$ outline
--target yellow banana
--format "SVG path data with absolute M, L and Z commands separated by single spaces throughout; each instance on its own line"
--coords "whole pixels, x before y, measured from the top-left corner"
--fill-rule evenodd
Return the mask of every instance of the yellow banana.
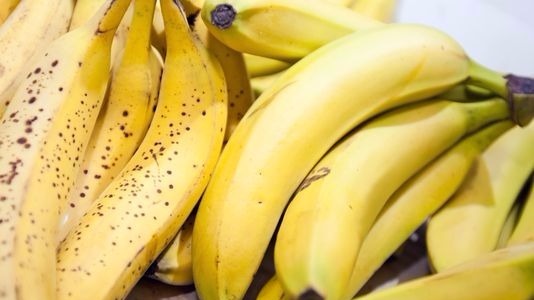
M 256 299 L 257 300 L 287 300 L 291 299 L 285 292 L 280 282 L 275 275 L 269 279 L 264 285 L 261 289 Z
M 324 299 L 342 299 L 364 239 L 388 198 L 408 179 L 463 137 L 489 123 L 509 117 L 508 107 L 500 97 L 485 101 L 467 103 L 439 100 L 431 100 L 399 108 L 373 119 L 349 135 L 329 151 L 313 168 L 297 190 L 285 212 L 276 239 L 274 260 L 279 279 L 290 295 L 296 298 L 306 295 L 316 295 Z
M 188 285 L 193 284 L 191 249 L 192 234 L 195 217 L 195 210 L 189 216 L 171 242 L 154 263 L 153 267 L 149 271 L 149 277 L 171 285 Z
M 278 78 L 280 78 L 284 72 L 285 71 L 281 71 L 281 72 L 263 76 L 255 77 L 250 79 L 250 83 L 255 96 L 255 98 L 257 98 L 264 92 L 270 88 Z
M 496 249 L 502 248 L 507 246 L 508 241 L 517 223 L 519 216 L 520 208 L 521 206 L 518 200 L 516 199 L 515 203 L 514 203 L 506 217 L 504 222 L 503 222 L 501 230 L 499 234 L 495 248 Z
M 72 15 L 72 11 L 74 3 L 73 0 L 53 0 L 49 1 L 35 0 L 21 0 L 9 17 L 0 27 L 0 68 L 1 77 L 0 80 L 0 116 L 2 116 L 14 95 L 16 90 L 23 80 L 27 73 L 31 71 L 30 68 L 35 64 L 44 48 L 54 40 L 66 32 Z
M 506 248 L 482 255 L 471 261 L 445 272 L 407 282 L 397 286 L 368 294 L 354 299 L 360 300 L 440 300 L 459 299 L 480 300 L 522 300 L 531 299 L 534 295 L 534 271 L 534 242 L 522 245 Z
M 141 142 L 151 121 L 158 94 L 160 77 L 162 70 L 162 60 L 157 51 L 150 46 L 150 29 L 154 8 L 154 0 L 134 0 L 133 16 L 122 57 L 117 61 L 113 70 L 107 102 L 100 113 L 79 172 L 76 178 L 76 184 L 68 200 L 60 204 L 60 220 L 58 240 L 61 241 L 104 189 L 116 176 L 129 160 Z
M 245 64 L 249 75 L 252 78 L 260 76 L 264 76 L 269 75 L 280 72 L 290 67 L 292 65 L 287 62 L 269 58 L 265 57 L 258 56 L 246 53 L 244 53 L 243 56 L 245 60 Z
M 208 49 L 219 61 L 224 72 L 226 82 L 228 98 L 228 113 L 227 124 L 225 134 L 225 142 L 229 139 L 235 128 L 246 112 L 252 103 L 253 99 L 253 95 L 249 78 L 242 53 L 236 51 L 226 46 L 209 33 L 207 28 L 202 19 L 196 17 L 194 14 L 198 15 L 198 10 L 187 17 L 194 30 L 198 35 L 201 40 Z
M 164 248 L 168 245 L 196 204 L 208 181 L 221 149 L 226 121 L 226 90 L 223 73 L 216 61 L 191 34 L 184 14 L 174 0 L 160 0 L 165 24 L 167 51 L 157 108 L 150 126 L 141 145 L 125 167 L 98 198 L 58 249 L 58 299 L 82 299 L 123 298 Z
M 320 0 L 206 0 L 202 9 L 201 14 L 211 33 L 218 39 L 235 50 L 256 55 L 290 61 L 298 60 L 323 45 L 352 32 L 377 27 L 383 23 L 357 13 L 348 8 Z
M 32 71 L 25 75 L 25 79 L 18 88 L 0 124 L 0 198 L 2 202 L 0 209 L 0 293 L 3 299 L 55 299 L 56 269 L 55 259 L 56 251 L 56 229 L 58 222 L 58 204 L 67 198 L 71 189 L 100 107 L 108 78 L 110 51 L 113 34 L 130 0 L 109 0 L 87 24 L 74 31 L 66 34 L 51 43 L 34 63 Z
M 154 14 L 153 22 L 152 26 L 151 39 L 153 46 L 158 50 L 162 57 L 165 57 L 166 50 L 165 39 L 165 31 L 162 13 L 161 10 L 161 6 L 159 0 L 157 0 L 156 3 Z
M 348 286 L 343 298 L 348 299 L 352 298 L 367 281 L 376 270 L 402 245 L 417 228 L 423 224 L 426 218 L 440 207 L 457 190 L 468 174 L 474 161 L 479 154 L 501 134 L 512 126 L 511 121 L 501 121 L 486 127 L 462 139 L 459 143 L 432 162 L 402 185 L 388 200 L 363 242 L 355 263 Z
M 450 201 L 430 218 L 427 230 L 427 247 L 429 258 L 433 268 L 438 272 L 472 259 L 495 249 L 504 222 L 521 188 L 534 168 L 534 121 L 526 128 L 515 127 L 500 137 L 483 153 L 474 173 Z
M 508 246 L 522 243 L 533 242 L 534 240 L 534 185 L 532 185 L 533 180 L 531 180 L 531 184 L 530 191 L 523 207 L 520 212 L 518 221 L 510 237 L 507 242 Z
M 74 6 L 74 10 L 72 14 L 72 18 L 70 23 L 69 30 L 73 30 L 81 26 L 85 23 L 98 11 L 99 7 L 104 4 L 105 0 L 76 0 L 76 5 Z M 133 9 L 132 4 L 124 16 L 119 26 L 115 32 L 114 40 L 112 46 L 111 66 L 116 65 L 115 61 L 122 52 L 128 32 L 132 17 Z
M 421 25 L 392 24 L 348 35 L 310 54 L 285 71 L 284 75 L 255 101 L 237 127 L 224 149 L 199 207 L 193 234 L 193 270 L 195 285 L 201 298 L 210 299 L 240 298 L 249 285 L 275 229 L 279 218 L 291 195 L 316 162 L 340 137 L 365 120 L 388 109 L 434 96 L 469 78 L 482 83 L 486 81 L 481 70 L 472 79 L 469 60 L 458 44 L 439 31 Z M 503 94 L 507 93 L 502 76 L 495 75 L 493 81 Z
M 355 0 L 349 7 L 355 11 L 362 14 L 383 22 L 391 22 L 394 17 L 397 0 Z
M 4 23 L 5 21 L 16 7 L 20 1 L 21 0 L 4 0 L 0 1 L 0 24 Z

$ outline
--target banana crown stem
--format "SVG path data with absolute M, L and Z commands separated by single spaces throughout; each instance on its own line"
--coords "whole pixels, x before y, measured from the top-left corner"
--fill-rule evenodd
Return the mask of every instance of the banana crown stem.
M 211 23 L 215 26 L 220 29 L 225 29 L 230 27 L 235 19 L 237 13 L 233 6 L 224 2 L 223 4 L 219 4 L 210 12 L 211 16 Z
M 534 78 L 524 77 L 512 74 L 504 75 L 489 69 L 471 60 L 470 65 L 470 77 L 467 83 L 490 90 L 505 99 L 508 103 L 511 113 L 512 120 L 518 125 L 523 127 L 528 125 L 534 116 Z

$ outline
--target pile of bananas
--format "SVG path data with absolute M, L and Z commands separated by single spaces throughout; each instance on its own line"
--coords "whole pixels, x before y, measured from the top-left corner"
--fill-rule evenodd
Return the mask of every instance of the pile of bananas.
M 350 0 L 9 0 L 0 9 L 0 233 L 0 299 L 125 299 L 143 275 L 173 285 L 194 285 L 199 299 L 352 299 L 373 274 L 422 224 L 426 226 L 427 254 L 434 274 L 360 297 L 364 299 L 531 299 L 534 295 L 534 121 L 534 79 L 494 71 L 474 62 L 456 41 L 439 30 L 423 25 L 389 23 L 395 1 Z M 249 290 L 267 253 L 273 253 L 274 275 L 256 295 Z

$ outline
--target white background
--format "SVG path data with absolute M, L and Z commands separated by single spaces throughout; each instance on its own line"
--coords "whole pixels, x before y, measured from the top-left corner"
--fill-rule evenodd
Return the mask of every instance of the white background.
M 513 72 L 518 75 L 534 76 L 534 0 L 398 0 L 398 5 L 394 21 L 409 23 L 419 23 L 431 25 L 441 29 L 455 38 L 472 58 L 481 63 L 496 70 L 507 73 Z

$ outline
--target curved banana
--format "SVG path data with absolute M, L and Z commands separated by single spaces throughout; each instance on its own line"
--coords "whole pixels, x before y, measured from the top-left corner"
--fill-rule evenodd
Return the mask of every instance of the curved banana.
M 165 31 L 163 17 L 161 10 L 160 0 L 157 0 L 155 8 L 153 21 L 152 25 L 151 38 L 152 44 L 159 52 L 162 57 L 165 57 L 166 51 L 165 35 Z
M 387 200 L 402 184 L 464 136 L 491 122 L 509 118 L 508 108 L 502 99 L 495 98 L 487 101 L 467 103 L 439 100 L 430 100 L 395 109 L 370 121 L 347 136 L 322 157 L 302 182 L 285 211 L 276 239 L 274 257 L 277 274 L 285 289 L 295 298 L 305 295 L 318 295 L 323 299 L 342 299 L 364 239 Z
M 275 274 L 274 276 L 269 279 L 264 285 L 261 289 L 256 299 L 257 300 L 287 300 L 292 299 L 288 297 L 288 296 L 285 292 L 280 282 L 277 278 Z
M 211 33 L 218 39 L 228 46 L 238 51 L 281 60 L 292 61 L 298 60 L 321 46 L 352 32 L 377 27 L 383 23 L 357 13 L 348 8 L 320 0 L 206 0 L 202 9 L 201 14 Z
M 255 98 L 258 98 L 261 94 L 267 90 L 282 76 L 285 71 L 281 71 L 281 72 L 263 76 L 255 77 L 251 78 L 250 81 L 251 86 L 255 96 Z
M 18 88 L 0 124 L 0 220 L 0 295 L 5 299 L 55 299 L 56 271 L 56 229 L 58 222 L 58 205 L 68 197 L 81 162 L 80 158 L 84 152 L 100 108 L 108 79 L 110 51 L 113 34 L 128 5 L 129 0 L 109 0 L 87 24 L 65 35 L 51 43 L 36 61 L 31 72 L 25 74 L 25 79 Z
M 15 92 L 32 66 L 35 64 L 44 48 L 54 40 L 66 32 L 72 15 L 72 11 L 74 3 L 73 0 L 53 0 L 49 1 L 35 0 L 21 0 L 9 17 L 0 27 L 0 68 L 1 77 L 0 80 L 0 116 L 2 116 L 14 95 Z
M 76 0 L 76 5 L 74 6 L 74 10 L 72 14 L 72 18 L 70 23 L 69 30 L 73 30 L 81 26 L 89 20 L 107 0 Z M 126 38 L 133 15 L 133 7 L 131 4 L 130 7 L 124 15 L 120 25 L 115 32 L 115 36 L 112 45 L 111 67 L 115 65 L 119 55 L 121 54 L 124 47 Z
M 518 221 L 520 209 L 521 207 L 520 202 L 516 199 L 509 211 L 502 225 L 501 230 L 499 234 L 495 248 L 496 249 L 502 248 L 507 246 L 508 241 L 512 234 Z M 521 195 L 518 195 L 518 199 L 519 197 Z
M 350 5 L 348 7 L 361 14 L 383 22 L 391 22 L 394 17 L 397 0 L 357 0 Z
M 111 183 L 98 198 L 58 249 L 58 299 L 84 299 L 123 298 L 164 248 L 168 245 L 196 204 L 208 181 L 222 147 L 227 109 L 224 76 L 217 62 L 191 34 L 184 14 L 174 0 L 161 0 L 167 38 L 167 51 L 157 108 L 150 126 L 139 148 L 120 174 Z
M 531 184 L 530 191 L 523 207 L 520 212 L 518 221 L 510 237 L 507 242 L 507 246 L 513 245 L 530 242 L 534 242 L 534 185 Z M 534 179 L 530 181 L 534 183 Z
M 202 19 L 198 18 L 194 15 L 189 15 L 188 19 L 192 25 L 193 29 L 207 48 L 215 57 L 220 63 L 224 73 L 227 88 L 228 100 L 228 113 L 227 124 L 225 132 L 225 143 L 229 138 L 237 125 L 251 105 L 253 101 L 253 95 L 249 78 L 242 53 L 236 51 L 228 47 L 216 39 L 208 30 Z M 198 9 L 195 13 L 198 15 Z
M 474 173 L 451 200 L 430 218 L 427 230 L 426 237 L 428 256 L 433 268 L 438 272 L 472 259 L 484 253 L 490 252 L 496 248 L 503 224 L 518 194 L 534 167 L 534 121 L 528 126 L 524 128 L 517 127 L 510 130 L 494 142 L 481 156 Z
M 405 183 L 390 197 L 366 236 L 362 244 L 355 263 L 348 286 L 342 299 L 351 299 L 367 281 L 371 276 L 409 237 L 417 228 L 423 224 L 427 217 L 439 208 L 457 190 L 468 175 L 472 165 L 479 154 L 500 135 L 512 126 L 511 121 L 501 121 L 486 127 L 464 138 L 454 146 L 428 165 Z
M 520 300 L 531 299 L 534 294 L 534 274 L 532 270 L 534 266 L 534 242 L 522 245 L 506 248 L 482 255 L 470 261 L 448 271 L 407 282 L 397 286 L 374 292 L 354 299 L 361 300 L 425 300 L 429 299 L 436 300 L 464 299 L 475 300 Z
M 265 57 L 258 56 L 246 53 L 244 53 L 243 56 L 245 60 L 245 64 L 249 75 L 252 78 L 260 76 L 264 76 L 269 75 L 280 72 L 288 68 L 292 65 L 287 62 L 269 58 Z
M 150 27 L 152 23 L 155 1 L 148 0 L 134 0 L 133 15 L 122 56 L 116 63 L 113 70 L 107 102 L 101 111 L 83 160 L 81 168 L 76 178 L 76 183 L 68 200 L 60 203 L 60 219 L 58 241 L 61 241 L 104 189 L 117 175 L 127 163 L 141 142 L 151 121 L 158 94 L 163 61 L 156 50 L 150 46 Z
M 437 95 L 470 77 L 469 61 L 458 44 L 439 31 L 421 25 L 392 24 L 353 34 L 333 42 L 304 58 L 288 69 L 280 79 L 257 99 L 237 127 L 224 149 L 199 207 L 193 235 L 193 270 L 196 288 L 200 296 L 207 299 L 241 298 L 259 265 L 284 208 L 293 192 L 318 160 L 334 143 L 351 129 L 372 116 L 389 109 Z M 485 81 L 478 72 L 476 81 Z
M 0 1 L 0 24 L 4 23 L 5 21 L 16 7 L 19 4 L 20 0 L 4 0 Z
M 195 218 L 195 211 L 193 211 L 181 227 L 177 234 L 173 239 L 169 246 L 167 246 L 153 264 L 153 268 L 149 269 L 149 277 L 170 285 L 188 285 L 193 284 L 191 249 L 193 226 Z

